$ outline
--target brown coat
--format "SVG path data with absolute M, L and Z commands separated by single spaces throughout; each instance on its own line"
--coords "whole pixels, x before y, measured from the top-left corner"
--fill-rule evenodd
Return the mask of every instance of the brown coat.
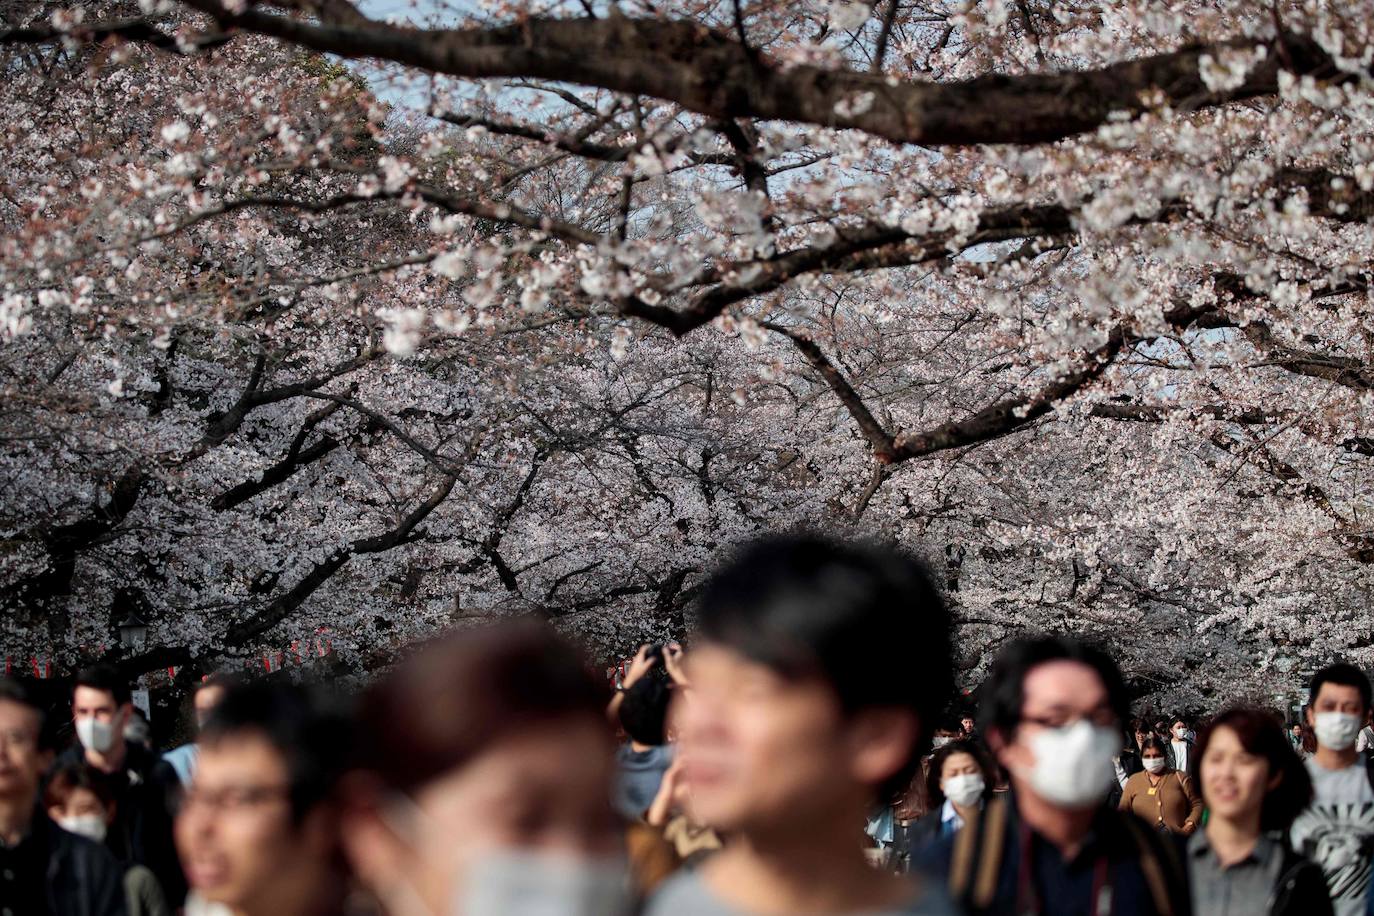
M 1177 770 L 1167 769 L 1157 775 L 1157 785 L 1151 785 L 1149 772 L 1142 771 L 1131 776 L 1126 782 L 1119 807 L 1123 811 L 1130 811 L 1155 829 L 1162 827 L 1175 834 L 1190 835 L 1200 823 L 1204 803 L 1188 777 Z

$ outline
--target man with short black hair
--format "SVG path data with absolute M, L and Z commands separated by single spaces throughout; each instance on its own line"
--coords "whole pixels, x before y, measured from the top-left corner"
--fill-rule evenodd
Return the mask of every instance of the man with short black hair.
M 1189 908 L 1185 877 L 1176 857 L 1146 825 L 1103 804 L 1116 781 L 1113 757 L 1118 754 L 1130 697 L 1116 664 L 1102 651 L 1066 638 L 1042 637 L 1010 643 L 995 661 L 984 688 L 981 726 L 986 742 L 1010 778 L 1013 794 L 989 801 L 976 821 L 934 851 L 931 861 L 949 875 L 950 890 L 971 914 L 1002 914 L 1146 916 L 1183 916 Z
M 153 872 L 172 906 L 179 907 L 185 895 L 185 882 L 174 850 L 169 803 L 180 786 L 172 768 L 144 746 L 126 741 L 124 730 L 133 713 L 129 683 L 112 666 L 97 665 L 78 672 L 72 694 L 72 716 L 79 744 L 62 753 L 58 764 L 67 765 L 83 762 L 108 775 L 116 795 L 116 816 L 106 835 L 106 845 L 123 864 L 142 864 Z
M 686 660 L 686 687 L 675 711 L 679 753 L 692 819 L 723 834 L 726 846 L 699 867 L 668 880 L 649 903 L 647 916 L 747 916 L 754 913 L 871 913 L 886 916 L 942 916 L 955 912 L 938 881 L 874 871 L 863 854 L 861 828 L 870 812 L 909 784 L 930 744 L 932 726 L 953 695 L 949 616 L 925 569 L 891 550 L 794 535 L 766 539 L 744 549 L 705 585 L 697 616 L 699 633 Z
M 1318 671 L 1311 682 L 1306 719 L 1316 738 L 1317 750 L 1305 763 L 1313 784 L 1312 804 L 1293 823 L 1290 833 L 1294 849 L 1322 865 L 1336 916 L 1358 916 L 1365 913 L 1370 894 L 1371 850 L 1374 846 L 1374 761 L 1362 760 L 1355 747 L 1357 736 L 1371 707 L 1371 685 L 1364 673 L 1351 664 L 1337 663 Z
M 40 782 L 53 757 L 52 734 L 46 726 L 46 711 L 26 686 L 7 678 L 0 678 L 0 916 L 26 916 L 45 913 L 54 916 L 122 916 L 126 912 L 122 869 L 111 853 L 98 843 L 58 828 L 38 806 Z
M 351 759 L 350 727 L 346 717 L 309 688 L 281 683 L 247 683 L 228 688 L 201 733 L 199 765 L 176 822 L 177 844 L 190 881 L 193 899 L 223 906 L 239 916 L 331 916 L 340 912 L 350 886 L 341 864 L 336 790 L 339 778 Z

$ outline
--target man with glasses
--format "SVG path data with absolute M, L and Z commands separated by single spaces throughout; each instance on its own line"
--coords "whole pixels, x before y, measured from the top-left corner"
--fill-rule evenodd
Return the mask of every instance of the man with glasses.
M 1011 778 L 1012 794 L 987 804 L 981 818 L 935 852 L 933 865 L 947 870 L 952 894 L 962 900 L 970 914 L 1074 914 L 1078 916 L 1185 916 L 1190 911 L 1186 885 L 1176 857 L 1144 823 L 1103 804 L 1116 778 L 1112 758 L 1119 751 L 1121 727 L 1128 711 L 1128 693 L 1116 664 L 1102 652 L 1069 639 L 1044 637 L 1011 643 L 995 661 L 986 686 L 981 716 L 984 739 Z
M 341 911 L 348 882 L 342 873 L 334 789 L 349 756 L 347 719 L 329 709 L 310 689 L 286 684 L 251 683 L 229 687 L 201 732 L 198 766 L 176 822 L 176 842 L 192 891 L 187 913 L 215 903 L 240 916 L 290 913 L 327 916 Z
M 126 912 L 122 868 L 111 853 L 99 843 L 59 828 L 38 805 L 40 779 L 53 758 L 51 731 L 45 727 L 46 711 L 26 686 L 7 678 L 0 678 L 0 916 L 47 914 L 55 916 L 122 916 Z

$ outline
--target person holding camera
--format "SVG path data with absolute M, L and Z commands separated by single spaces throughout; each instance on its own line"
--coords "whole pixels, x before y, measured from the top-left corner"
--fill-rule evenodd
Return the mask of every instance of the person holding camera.
M 630 665 L 612 704 L 614 719 L 628 738 L 616 752 L 617 776 L 612 798 L 614 808 L 627 821 L 641 821 L 657 795 L 665 774 L 673 762 L 673 748 L 667 743 L 666 722 L 670 700 L 670 679 L 664 665 L 664 646 L 642 645 Z

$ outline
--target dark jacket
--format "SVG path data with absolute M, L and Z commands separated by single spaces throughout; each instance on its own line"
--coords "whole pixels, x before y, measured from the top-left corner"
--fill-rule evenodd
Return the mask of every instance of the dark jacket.
M 1144 770 L 1138 750 L 1131 746 L 1122 749 L 1119 759 L 1121 765 L 1128 778 Z M 1113 786 L 1107 801 L 1108 806 L 1114 809 L 1118 808 L 1124 787 L 1118 783 Z
M 153 872 L 169 903 L 175 909 L 182 905 L 187 889 L 173 841 L 171 807 L 180 792 L 180 782 L 173 768 L 158 756 L 140 745 L 129 743 L 123 773 L 111 780 L 116 793 L 116 816 L 104 843 L 123 865 L 142 864 Z M 58 759 L 57 767 L 78 764 L 85 760 L 84 749 L 77 745 L 64 752 Z
M 970 916 L 1015 916 L 1032 911 L 1047 916 L 1096 911 L 1091 902 L 1097 889 L 1110 894 L 1112 916 L 1192 916 L 1184 867 L 1172 846 L 1132 816 L 1101 806 L 1080 854 L 1071 862 L 1064 862 L 1056 849 L 1020 822 L 1013 792 L 990 801 L 979 818 L 920 858 L 920 869 L 947 875 L 950 894 Z M 1025 886 L 1035 899 L 1019 899 Z M 1028 851 L 1031 857 L 1023 873 L 1023 855 Z M 1097 876 L 1105 876 L 1103 888 L 1097 888 Z
M 1293 851 L 1285 844 L 1280 876 L 1276 883 L 1268 916 L 1333 916 L 1333 910 L 1324 873 L 1317 864 Z
M 123 885 L 123 869 L 110 852 L 99 844 L 61 829 L 39 810 L 35 810 L 34 818 L 28 834 L 14 847 L 0 847 L 0 900 L 9 911 L 16 913 L 48 913 L 54 916 L 126 916 L 126 903 Z
M 1197 783 L 1198 757 L 1195 742 L 1186 739 L 1187 749 L 1185 767 L 1179 768 L 1172 739 L 1171 737 L 1166 744 L 1168 765 L 1169 769 L 1182 771 L 1193 783 Z

